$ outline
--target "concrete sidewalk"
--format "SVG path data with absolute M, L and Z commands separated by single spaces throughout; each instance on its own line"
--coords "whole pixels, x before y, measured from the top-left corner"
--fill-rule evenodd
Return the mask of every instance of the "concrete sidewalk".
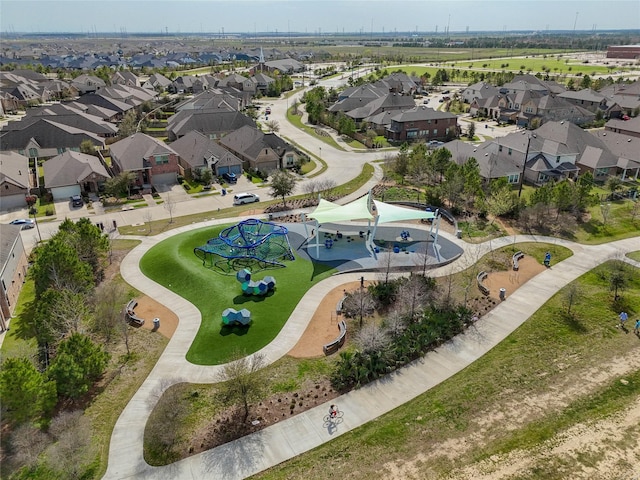
M 573 256 L 538 275 L 522 286 L 465 333 L 421 359 L 385 378 L 333 400 L 345 414 L 342 424 L 325 426 L 323 420 L 329 405 L 322 405 L 248 436 L 165 467 L 150 467 L 143 459 L 143 440 L 145 424 L 161 393 L 171 385 L 179 382 L 214 383 L 219 379 L 220 366 L 197 366 L 186 361 L 185 355 L 200 325 L 200 313 L 193 305 L 143 276 L 138 267 L 139 260 L 148 249 L 163 239 L 190 229 L 185 227 L 153 238 L 142 237 L 142 244 L 135 248 L 122 264 L 122 274 L 126 281 L 176 312 L 179 317 L 179 325 L 158 363 L 117 420 L 111 439 L 107 479 L 167 477 L 177 479 L 194 479 L 209 478 L 242 479 L 318 446 L 391 410 L 414 398 L 466 367 L 496 345 L 526 320 L 563 286 L 606 260 L 628 251 L 636 250 L 638 239 L 633 238 L 605 245 L 586 246 L 556 239 L 526 236 L 506 237 L 492 241 L 492 248 L 519 242 L 545 242 L 564 245 L 575 251 Z M 362 273 L 334 276 L 318 284 L 307 292 L 276 339 L 261 351 L 269 362 L 273 362 L 287 353 L 298 341 L 323 297 L 334 288 L 346 282 L 357 281 Z M 464 268 L 479 252 L 474 252 L 451 265 L 430 271 L 433 276 L 445 275 Z M 480 252 L 490 251 L 488 242 L 479 248 Z M 365 279 L 375 279 L 376 273 L 365 274 Z

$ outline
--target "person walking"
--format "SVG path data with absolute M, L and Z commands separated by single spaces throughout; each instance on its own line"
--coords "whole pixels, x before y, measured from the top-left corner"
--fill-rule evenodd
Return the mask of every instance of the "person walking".
M 639 335 L 640 333 L 640 318 L 636 320 L 634 328 L 634 333 L 637 335 Z
M 619 315 L 620 325 L 620 327 L 624 329 L 625 323 L 628 319 L 628 315 L 626 312 L 622 311 Z

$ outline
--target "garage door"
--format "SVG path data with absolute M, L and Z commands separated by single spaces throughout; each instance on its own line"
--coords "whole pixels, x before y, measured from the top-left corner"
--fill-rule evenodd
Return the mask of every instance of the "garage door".
M 237 175 L 241 175 L 242 173 L 242 166 L 240 165 L 236 165 L 230 167 L 231 172 L 236 174 Z
M 27 206 L 24 194 L 19 194 L 17 195 L 12 195 L 8 196 L 0 197 L 0 211 L 7 211 L 16 209 L 20 208 L 24 208 Z
M 80 185 L 72 185 L 74 186 L 58 187 L 52 188 L 51 190 L 54 200 L 68 200 L 71 196 L 76 195 L 81 195 Z
M 157 174 L 153 175 L 152 180 L 152 184 L 155 185 L 164 184 L 169 185 L 177 183 L 177 177 L 176 173 L 166 173 L 164 174 Z

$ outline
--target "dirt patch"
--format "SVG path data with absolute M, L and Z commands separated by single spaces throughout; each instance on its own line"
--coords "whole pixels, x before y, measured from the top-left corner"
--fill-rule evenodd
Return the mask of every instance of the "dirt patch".
M 144 324 L 141 328 L 152 330 L 154 329 L 153 318 L 160 318 L 160 327 L 157 331 L 167 338 L 171 338 L 177 327 L 178 323 L 178 318 L 176 314 L 156 301 L 147 296 L 137 297 L 138 304 L 135 308 L 135 312 L 136 316 L 145 320 Z
M 519 271 L 510 270 L 508 271 L 493 272 L 489 273 L 483 284 L 490 289 L 490 297 L 497 300 L 499 299 L 500 288 L 506 288 L 506 298 L 522 285 L 535 276 L 546 269 L 545 265 L 541 265 L 535 258 L 526 256 L 519 261 Z

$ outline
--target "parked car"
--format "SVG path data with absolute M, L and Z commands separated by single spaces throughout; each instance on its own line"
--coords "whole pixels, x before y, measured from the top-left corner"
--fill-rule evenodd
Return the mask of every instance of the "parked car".
M 84 203 L 80 195 L 74 195 L 70 197 L 70 200 L 73 207 L 81 207 L 85 204 Z
M 234 195 L 234 199 L 233 204 L 236 205 L 240 205 L 248 203 L 259 202 L 260 200 L 258 195 L 251 193 L 242 193 Z
M 268 106 L 267 105 L 265 112 L 266 115 L 270 115 L 271 113 L 271 108 Z
M 227 181 L 227 182 L 231 184 L 235 184 L 237 182 L 237 178 L 236 174 L 231 172 L 227 172 L 222 175 L 223 179 Z
M 427 143 L 427 145 L 431 148 L 437 148 L 445 144 L 442 141 L 432 140 Z
M 35 227 L 35 221 L 32 219 L 16 219 L 10 222 L 10 223 L 14 225 L 21 225 L 23 230 L 26 229 L 30 229 Z

